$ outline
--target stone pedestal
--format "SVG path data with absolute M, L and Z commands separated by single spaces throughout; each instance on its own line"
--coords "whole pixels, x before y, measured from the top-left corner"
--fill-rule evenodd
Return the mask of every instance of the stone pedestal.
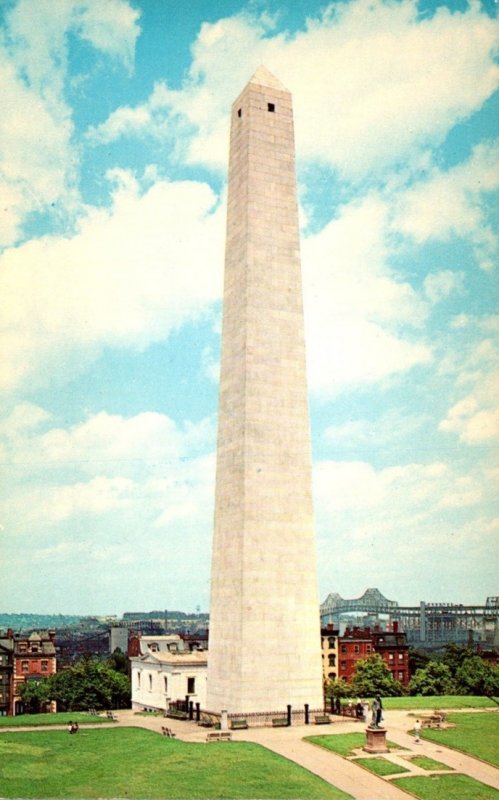
M 369 753 L 385 753 L 389 752 L 386 742 L 386 730 L 382 728 L 378 728 L 368 727 L 366 730 L 366 744 L 363 748 L 363 750 Z

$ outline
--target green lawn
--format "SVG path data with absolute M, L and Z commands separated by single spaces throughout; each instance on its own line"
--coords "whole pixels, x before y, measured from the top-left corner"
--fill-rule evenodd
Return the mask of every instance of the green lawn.
M 363 747 L 366 742 L 366 736 L 364 732 L 354 733 L 339 734 L 316 736 L 309 736 L 304 738 L 310 742 L 332 751 L 344 757 L 348 757 L 354 755 L 354 750 Z M 392 742 L 387 741 L 387 745 L 389 749 L 405 749 Z
M 419 767 L 428 771 L 439 770 L 447 770 L 452 771 L 453 768 L 446 765 L 434 759 L 427 756 L 415 756 L 410 758 L 410 762 L 414 764 Z
M 382 776 L 393 775 L 399 773 L 409 772 L 409 769 L 397 765 L 382 757 L 372 757 L 370 758 L 363 758 L 355 759 L 355 763 L 367 769 L 377 775 Z
M 393 779 L 392 783 L 423 800 L 499 800 L 499 795 L 498 791 L 465 775 L 456 774 L 406 777 Z
M 404 697 L 387 697 L 382 700 L 385 710 L 401 710 L 440 709 L 481 708 L 497 708 L 498 703 L 486 697 L 480 696 L 408 696 Z
M 0 716 L 0 727 L 35 727 L 49 725 L 67 725 L 69 721 L 77 721 L 79 725 L 86 724 L 91 724 L 112 723 L 112 721 L 105 717 L 101 717 L 84 712 L 73 711 L 73 712 L 52 713 L 40 714 L 26 714 L 13 717 L 4 716 Z
M 442 730 L 434 729 L 425 729 L 421 731 L 422 738 L 462 751 L 499 767 L 499 713 L 489 713 L 485 712 L 473 713 L 450 714 L 447 720 L 456 726 Z
M 349 800 L 349 796 L 295 764 L 256 744 L 239 742 L 204 744 L 186 743 L 162 737 L 147 730 L 131 728 L 82 730 L 72 737 L 65 731 L 35 731 L 0 734 L 0 797 L 5 798 L 138 798 L 169 800 L 173 798 L 207 799 L 224 798 L 263 800 L 267 798 L 321 800 Z

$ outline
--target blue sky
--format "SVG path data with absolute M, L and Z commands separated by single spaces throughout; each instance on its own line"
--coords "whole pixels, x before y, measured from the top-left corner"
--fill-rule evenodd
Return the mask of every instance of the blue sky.
M 497 593 L 498 485 L 497 269 L 498 107 L 496 3 L 359 0 L 332 3 L 138 0 L 4 0 L 0 8 L 1 123 L 0 128 L 1 463 L 3 467 L 1 524 L 2 610 L 116 614 L 137 609 L 208 609 L 229 115 L 230 104 L 260 64 L 265 64 L 294 94 L 320 597 L 332 591 L 355 598 L 371 585 L 404 604 L 432 601 L 479 603 Z

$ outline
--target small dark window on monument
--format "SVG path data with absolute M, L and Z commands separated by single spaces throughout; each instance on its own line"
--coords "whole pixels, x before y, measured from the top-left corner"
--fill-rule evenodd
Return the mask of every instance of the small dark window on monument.
M 275 112 L 275 104 L 273 103 L 268 103 L 268 111 L 271 112 Z
M 240 119 L 242 115 L 242 109 L 238 109 L 237 114 Z

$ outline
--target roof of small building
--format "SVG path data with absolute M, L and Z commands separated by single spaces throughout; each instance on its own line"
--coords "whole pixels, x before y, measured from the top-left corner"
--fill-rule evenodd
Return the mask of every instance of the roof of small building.
M 208 654 L 207 650 L 199 651 L 187 651 L 174 653 L 168 651 L 158 652 L 150 652 L 137 657 L 131 657 L 130 661 L 146 663 L 156 663 L 167 664 L 175 666 L 202 666 L 207 664 Z

